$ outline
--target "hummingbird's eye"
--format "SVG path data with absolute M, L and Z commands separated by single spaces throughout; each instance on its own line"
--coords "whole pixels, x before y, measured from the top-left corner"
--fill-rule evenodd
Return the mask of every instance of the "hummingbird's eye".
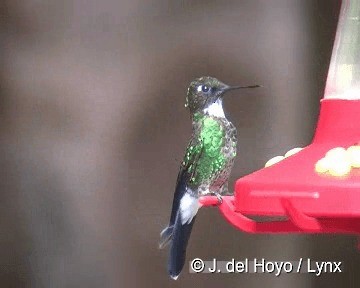
M 201 91 L 206 93 L 207 92 L 210 90 L 209 86 L 205 85 L 202 85 L 198 86 L 197 90 L 200 92 Z
M 204 92 L 208 92 L 210 88 L 208 86 L 204 85 L 202 85 L 202 91 Z

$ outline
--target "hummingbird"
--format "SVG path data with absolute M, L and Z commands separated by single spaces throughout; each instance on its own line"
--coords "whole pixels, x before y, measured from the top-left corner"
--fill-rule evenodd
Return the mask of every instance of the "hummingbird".
M 185 155 L 179 169 L 173 201 L 169 224 L 160 234 L 159 248 L 161 249 L 171 242 L 168 263 L 168 272 L 171 278 L 177 279 L 185 263 L 186 249 L 191 232 L 199 207 L 199 197 L 205 195 L 216 195 L 220 204 L 222 200 L 221 195 L 228 194 L 228 179 L 231 172 L 236 154 L 237 138 L 237 131 L 234 125 L 226 118 L 223 108 L 223 97 L 226 92 L 237 89 L 261 87 L 259 85 L 245 86 L 230 86 L 223 83 L 216 78 L 207 76 L 198 78 L 191 82 L 187 91 L 185 107 L 189 108 L 192 124 L 192 136 L 186 149 Z

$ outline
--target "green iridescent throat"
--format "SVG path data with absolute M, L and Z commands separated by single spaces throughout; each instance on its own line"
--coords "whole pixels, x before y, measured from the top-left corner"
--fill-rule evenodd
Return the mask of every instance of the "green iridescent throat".
M 222 170 L 225 166 L 226 160 L 221 150 L 224 144 L 224 140 L 225 132 L 223 127 L 219 121 L 209 116 L 199 113 L 195 113 L 193 120 L 201 127 L 200 130 L 199 140 L 197 145 L 189 146 L 186 152 L 184 161 L 186 166 L 189 164 L 188 172 L 193 173 L 190 183 L 195 186 L 197 186 L 211 179 L 213 175 Z M 189 163 L 192 159 L 196 159 L 198 154 L 200 156 L 195 163 Z

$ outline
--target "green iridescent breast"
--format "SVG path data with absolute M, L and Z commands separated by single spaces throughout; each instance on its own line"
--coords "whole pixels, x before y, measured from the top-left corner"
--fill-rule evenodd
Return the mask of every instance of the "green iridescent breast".
M 210 180 L 213 176 L 224 168 L 226 163 L 226 159 L 222 153 L 222 149 L 224 145 L 225 132 L 223 126 L 219 120 L 210 116 L 200 115 L 195 115 L 194 120 L 199 128 L 194 138 L 191 142 L 187 149 L 184 161 L 185 166 L 187 167 L 192 176 L 189 184 L 196 186 Z

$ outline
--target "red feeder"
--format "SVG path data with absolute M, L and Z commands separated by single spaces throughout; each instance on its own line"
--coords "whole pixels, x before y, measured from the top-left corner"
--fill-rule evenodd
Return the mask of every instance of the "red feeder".
M 223 202 L 219 207 L 225 218 L 238 228 L 247 232 L 259 233 L 270 232 L 276 233 L 289 232 L 333 233 L 348 233 L 360 234 L 360 171 L 353 169 L 346 177 L 336 177 L 315 172 L 315 163 L 325 155 L 328 150 L 337 146 L 347 147 L 353 145 L 360 136 L 360 121 L 352 121 L 358 117 L 360 109 L 360 100 L 332 100 L 322 100 L 319 122 L 313 142 L 308 146 L 296 154 L 283 160 L 272 166 L 257 171 L 238 180 L 235 186 L 235 196 L 225 196 Z M 244 215 L 271 216 L 286 216 L 288 221 L 267 222 L 257 223 Z M 217 198 L 210 196 L 202 197 L 201 202 L 204 206 L 217 204 Z
M 346 176 L 338 177 L 315 172 L 315 164 L 331 149 L 335 147 L 349 147 L 360 141 L 360 68 L 359 57 L 348 57 L 358 52 L 354 48 L 354 43 L 349 43 L 348 33 L 360 33 L 360 25 L 352 23 L 355 14 L 360 17 L 360 6 L 354 1 L 343 1 L 336 39 L 329 73 L 325 99 L 321 101 L 320 115 L 315 135 L 312 143 L 299 152 L 269 167 L 259 170 L 236 181 L 234 196 L 223 196 L 223 203 L 218 206 L 224 217 L 237 228 L 246 232 L 253 233 L 327 233 L 360 234 L 360 168 L 353 168 Z M 284 221 L 256 222 L 247 216 L 282 216 L 286 217 Z M 200 199 L 202 206 L 218 205 L 217 198 L 212 196 L 205 196 Z M 353 62 L 348 64 L 350 58 Z M 356 43 L 359 49 L 360 43 Z

